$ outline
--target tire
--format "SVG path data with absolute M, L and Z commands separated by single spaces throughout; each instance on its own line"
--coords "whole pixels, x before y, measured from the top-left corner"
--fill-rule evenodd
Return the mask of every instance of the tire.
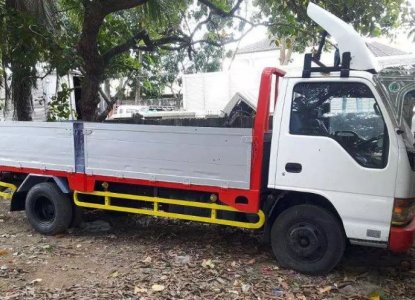
M 271 243 L 273 252 L 280 265 L 283 267 L 292 269 L 302 273 L 313 275 L 321 275 L 326 274 L 332 270 L 339 262 L 343 256 L 345 248 L 346 240 L 342 226 L 335 216 L 325 209 L 314 205 L 303 204 L 290 207 L 281 213 L 276 219 L 271 230 Z
M 73 209 L 70 199 L 57 188 L 55 184 L 47 182 L 38 184 L 31 188 L 27 195 L 25 209 L 28 220 L 34 229 L 38 232 L 45 235 L 54 235 L 66 231 L 69 227 L 72 221 Z

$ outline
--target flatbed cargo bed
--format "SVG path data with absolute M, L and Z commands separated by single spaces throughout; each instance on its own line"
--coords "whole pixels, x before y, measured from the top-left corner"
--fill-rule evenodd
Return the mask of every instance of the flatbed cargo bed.
M 87 123 L 78 122 L 72 123 L 5 122 L 0 124 L 0 130 L 6 143 L 0 144 L 0 167 L 4 166 L 83 173 L 90 175 L 95 175 L 169 182 L 230 188 L 249 189 L 251 166 L 251 149 L 252 129 L 245 128 L 213 128 L 117 124 Z M 75 134 L 77 128 L 80 134 Z

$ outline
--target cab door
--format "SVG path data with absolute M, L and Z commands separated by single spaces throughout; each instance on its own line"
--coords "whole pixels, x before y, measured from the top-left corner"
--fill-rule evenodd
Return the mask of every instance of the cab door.
M 388 116 L 386 109 L 370 81 L 362 78 L 336 78 L 330 79 L 312 78 L 308 79 L 289 78 L 284 102 L 277 106 L 277 112 L 274 117 L 274 132 L 272 148 L 271 165 L 275 165 L 270 174 L 269 188 L 304 192 L 323 196 L 331 202 L 341 217 L 348 237 L 357 240 L 372 240 L 385 243 L 388 239 L 397 171 L 397 142 L 392 123 Z

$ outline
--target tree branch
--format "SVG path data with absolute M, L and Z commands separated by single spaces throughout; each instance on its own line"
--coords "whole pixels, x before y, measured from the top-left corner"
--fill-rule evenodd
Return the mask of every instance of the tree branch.
M 230 17 L 234 15 L 234 14 L 239 8 L 241 4 L 244 0 L 238 0 L 234 7 L 229 11 L 227 12 L 222 9 L 215 4 L 208 0 L 198 0 L 198 2 L 208 7 L 212 13 L 222 17 Z
M 191 38 L 193 38 L 193 37 L 198 30 L 204 25 L 210 22 L 212 18 L 212 13 L 209 13 L 208 17 L 205 20 L 198 23 L 193 30 L 190 35 Z
M 106 95 L 106 93 L 102 90 L 101 86 L 98 91 L 99 91 L 99 93 L 102 97 L 106 103 L 107 105 L 105 109 L 102 113 L 98 115 L 97 120 L 98 122 L 102 122 L 106 119 L 108 115 L 113 109 L 113 108 L 117 101 L 117 95 L 112 99 L 110 99 L 110 95 Z
M 230 43 L 236 42 L 240 40 L 246 36 L 255 26 L 250 28 L 238 38 L 225 40 L 221 42 L 219 42 L 207 39 L 201 39 L 192 41 L 188 36 L 172 36 L 166 37 L 152 41 L 152 40 L 147 41 L 144 46 L 139 46 L 133 48 L 135 49 L 145 51 L 154 51 L 154 49 L 158 47 L 162 49 L 174 51 L 184 49 L 192 46 L 198 44 L 204 43 L 219 47 L 223 46 Z M 176 44 L 173 46 L 168 46 L 172 44 Z
M 150 0 L 100 0 L 102 4 L 103 11 L 106 15 L 115 12 L 132 8 L 142 5 L 148 2 Z
M 102 97 L 106 103 L 108 107 L 109 106 L 111 105 L 113 106 L 115 104 L 116 100 L 116 98 L 113 100 L 110 99 L 109 95 L 108 95 L 103 91 L 101 87 L 100 87 L 98 91 L 99 91 L 99 93 Z
M 155 48 L 160 47 L 161 49 L 173 51 L 182 49 L 200 43 L 207 43 L 218 47 L 230 43 L 238 41 L 246 35 L 246 33 L 243 34 L 241 38 L 228 40 L 223 42 L 217 42 L 205 39 L 196 41 L 192 41 L 198 29 L 199 30 L 205 25 L 212 21 L 212 15 L 218 15 L 224 17 L 230 17 L 235 18 L 252 26 L 250 27 L 275 25 L 278 23 L 269 23 L 265 22 L 261 23 L 254 23 L 240 16 L 234 15 L 239 8 L 243 0 L 238 0 L 234 7 L 228 12 L 224 11 L 209 0 L 197 0 L 202 4 L 206 6 L 210 9 L 210 12 L 206 19 L 198 23 L 193 30 L 187 36 L 183 32 L 155 40 L 151 40 L 147 31 L 143 30 L 138 32 L 128 40 L 112 48 L 103 54 L 104 63 L 108 64 L 112 58 L 130 49 L 134 49 L 146 51 L 154 51 Z M 145 3 L 149 0 L 121 0 L 117 1 L 109 0 L 102 0 L 104 10 L 112 12 L 116 10 L 131 8 Z M 145 46 L 140 46 L 136 45 L 141 41 L 144 41 Z M 248 30 L 248 32 L 252 30 L 252 28 Z M 174 46 L 170 44 L 176 44 Z
M 103 55 L 105 65 L 106 64 L 110 63 L 109 62 L 113 57 L 118 55 L 134 47 L 139 41 L 145 39 L 148 34 L 145 30 L 141 30 L 129 39 L 123 43 L 116 46 L 110 49 L 105 53 Z

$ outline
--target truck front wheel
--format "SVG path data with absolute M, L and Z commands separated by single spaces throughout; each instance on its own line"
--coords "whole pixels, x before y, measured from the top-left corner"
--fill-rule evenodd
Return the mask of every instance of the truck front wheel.
M 25 209 L 28 220 L 34 229 L 40 233 L 46 235 L 52 235 L 60 233 L 66 230 L 70 226 L 72 219 L 72 204 L 69 198 L 58 189 L 55 184 L 48 182 L 38 184 L 31 188 L 27 195 Z
M 300 272 L 314 275 L 325 274 L 332 270 L 339 262 L 343 255 L 345 247 L 345 238 L 341 224 L 334 215 L 325 209 L 314 205 L 303 204 L 290 207 L 284 211 L 278 216 L 273 225 L 271 231 L 271 242 L 273 252 L 281 266 L 293 269 Z

